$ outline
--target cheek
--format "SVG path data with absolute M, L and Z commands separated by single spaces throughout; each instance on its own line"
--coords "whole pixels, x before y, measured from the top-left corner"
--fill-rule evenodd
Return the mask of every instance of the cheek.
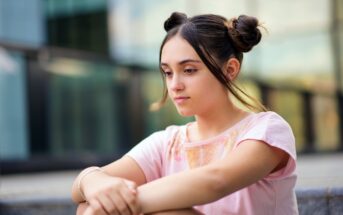
M 172 97 L 172 91 L 169 86 L 166 85 L 167 93 L 168 96 L 171 97 Z
M 224 97 L 227 97 L 227 89 L 220 83 L 216 80 L 211 80 L 213 81 L 203 82 L 195 93 L 197 93 L 197 99 L 201 105 L 208 106 L 206 105 L 211 105 L 214 103 L 221 102 L 219 101 L 224 99 Z
M 166 87 L 168 91 L 172 91 L 170 90 L 171 88 L 171 81 L 167 79 L 166 79 L 164 83 L 165 83 L 165 87 Z

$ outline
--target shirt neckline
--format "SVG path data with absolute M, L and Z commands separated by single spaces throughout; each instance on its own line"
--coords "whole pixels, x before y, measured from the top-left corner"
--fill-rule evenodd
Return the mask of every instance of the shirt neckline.
M 210 143 L 215 141 L 215 140 L 219 139 L 223 136 L 228 133 L 233 129 L 241 124 L 246 121 L 253 116 L 257 114 L 252 112 L 250 113 L 242 119 L 222 132 L 212 137 L 207 138 L 207 139 L 195 141 L 189 141 L 188 134 L 188 127 L 195 122 L 190 122 L 183 126 L 182 133 L 184 137 L 184 143 L 186 143 L 188 147 L 189 146 L 202 145 Z

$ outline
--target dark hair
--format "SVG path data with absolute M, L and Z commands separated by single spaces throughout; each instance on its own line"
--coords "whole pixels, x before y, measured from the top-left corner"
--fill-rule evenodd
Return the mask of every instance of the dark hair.
M 164 22 L 164 28 L 167 33 L 161 45 L 160 50 L 159 61 L 161 64 L 161 55 L 163 47 L 167 41 L 176 35 L 180 35 L 184 39 L 192 46 L 206 66 L 219 81 L 230 91 L 232 95 L 248 108 L 252 110 L 267 110 L 264 106 L 255 99 L 248 95 L 234 84 L 232 81 L 228 80 L 222 70 L 223 64 L 227 62 L 230 58 L 236 58 L 241 64 L 243 59 L 243 52 L 248 52 L 261 41 L 261 33 L 258 27 L 258 20 L 254 17 L 244 15 L 228 20 L 222 16 L 210 14 L 200 15 L 188 18 L 184 13 L 175 12 Z M 160 108 L 166 101 L 168 94 L 167 89 L 164 82 L 164 91 L 163 96 L 160 102 L 156 104 L 154 109 Z M 244 99 L 239 93 L 243 93 L 243 94 L 256 104 L 252 104 Z M 161 71 L 163 78 L 165 74 Z

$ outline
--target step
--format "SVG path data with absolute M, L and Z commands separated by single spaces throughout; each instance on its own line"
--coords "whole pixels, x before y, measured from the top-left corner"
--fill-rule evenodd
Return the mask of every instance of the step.
M 296 189 L 296 193 L 298 204 L 299 214 L 302 215 L 343 215 L 343 188 L 329 188 L 311 189 L 307 188 L 305 189 Z
M 26 198 L 28 199 L 2 200 L 0 198 L 0 214 L 3 215 L 70 215 L 75 215 L 76 209 L 76 205 L 68 198 L 47 198 L 49 199 L 43 198 Z
M 76 206 L 72 202 L 70 198 L 22 198 L 24 199 L 6 200 L 0 200 L 0 214 L 9 215 L 43 215 L 47 214 L 52 215 L 66 215 L 70 214 L 71 215 L 75 214 L 76 210 Z M 299 213 L 301 215 L 343 215 L 343 188 L 319 189 L 311 189 L 307 188 L 305 189 L 297 189 L 296 194 L 298 203 Z

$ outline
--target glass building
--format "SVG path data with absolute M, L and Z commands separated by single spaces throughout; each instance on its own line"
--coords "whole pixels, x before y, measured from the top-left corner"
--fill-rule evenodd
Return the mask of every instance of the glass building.
M 124 0 L 0 0 L 0 159 L 2 172 L 12 172 L 77 168 L 93 164 L 99 165 L 118 158 L 146 136 L 171 124 L 181 124 L 191 120 L 180 118 L 170 103 L 158 112 L 149 112 L 149 105 L 162 96 L 162 83 L 158 69 L 158 55 L 160 43 L 164 36 L 163 22 L 174 11 L 184 12 L 190 16 L 203 13 L 214 13 L 230 18 L 245 14 L 258 17 L 266 29 L 261 43 L 250 53 L 245 56 L 240 85 L 267 105 L 270 109 L 279 112 L 291 125 L 296 135 L 298 153 L 336 152 L 343 149 L 343 119 L 343 2 L 339 0 L 309 0 L 284 2 L 268 0 L 238 1 L 228 0 L 177 0 L 169 1 L 147 0 L 138 1 Z

